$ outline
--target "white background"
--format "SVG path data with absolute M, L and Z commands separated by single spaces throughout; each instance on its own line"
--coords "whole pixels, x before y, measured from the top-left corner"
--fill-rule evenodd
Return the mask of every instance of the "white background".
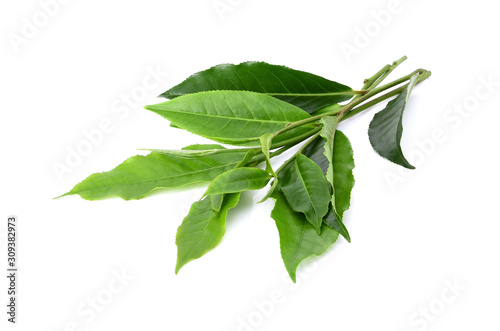
M 304 330 L 499 330 L 500 300 L 498 174 L 500 51 L 498 45 L 499 13 L 493 1 L 477 0 L 473 2 L 400 0 L 394 7 L 389 0 L 340 2 L 328 1 L 201 0 L 195 1 L 67 1 L 51 7 L 52 17 L 48 18 L 37 0 L 1 2 L 1 108 L 0 131 L 1 151 L 0 194 L 2 258 L 5 262 L 5 220 L 10 213 L 19 217 L 19 314 L 16 326 L 6 322 L 6 278 L 0 282 L 1 330 Z M 220 63 L 260 60 L 312 72 L 359 89 L 364 79 L 404 54 L 410 58 L 389 77 L 400 77 L 420 67 L 432 70 L 433 76 L 416 88 L 404 116 L 403 150 L 418 169 L 409 173 L 379 157 L 368 144 L 367 127 L 377 108 L 341 125 L 353 144 L 356 164 L 352 205 L 345 218 L 353 243 L 340 239 L 322 260 L 300 265 L 297 285 L 289 283 L 280 255 L 277 229 L 269 215 L 273 202 L 255 205 L 264 192 L 247 194 L 238 208 L 230 212 L 228 230 L 221 245 L 202 258 L 187 265 L 175 276 L 175 233 L 190 203 L 198 199 L 204 188 L 165 191 L 142 200 L 126 202 L 116 198 L 92 203 L 75 196 L 52 200 L 92 173 L 109 170 L 142 148 L 178 148 L 204 139 L 169 127 L 168 121 L 141 107 L 161 101 L 155 97 L 193 73 Z M 58 177 L 53 165 L 66 163 L 68 151 L 86 143 L 85 132 L 97 129 L 104 118 L 112 122 L 112 130 L 67 172 Z M 98 296 L 99 311 L 92 313 L 88 301 Z M 115 283 L 116 273 L 124 273 L 131 279 Z M 436 129 L 446 138 L 429 143 Z M 148 79 L 151 71 L 159 70 L 158 82 Z M 140 96 L 144 78 L 152 85 Z M 482 80 L 496 81 L 489 92 Z M 126 106 L 123 98 L 131 98 L 135 104 Z M 346 44 L 357 53 L 345 54 Z M 109 297 L 109 284 L 118 290 Z M 215 5 L 226 6 L 226 11 L 216 11 Z M 29 21 L 40 26 L 29 31 Z

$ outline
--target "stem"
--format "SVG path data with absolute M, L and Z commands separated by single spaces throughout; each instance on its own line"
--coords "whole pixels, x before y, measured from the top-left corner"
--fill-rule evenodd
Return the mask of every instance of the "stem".
M 325 96 L 346 95 L 361 95 L 366 93 L 369 92 L 363 89 L 358 91 L 356 90 L 347 91 L 343 92 L 337 92 L 317 93 L 264 93 L 270 96 L 309 96 L 307 97 L 314 96 Z
M 346 114 L 345 114 L 341 120 L 344 120 L 353 116 L 379 103 L 380 102 L 385 100 L 393 96 L 400 94 L 408 85 L 409 84 L 406 84 L 390 92 L 383 95 L 364 104 L 352 110 Z
M 423 69 L 418 69 L 413 72 L 394 81 L 379 87 L 372 90 L 366 94 L 350 102 L 338 115 L 342 119 L 348 111 L 349 111 L 357 105 L 379 93 L 391 88 L 411 79 L 411 77 L 418 73 L 421 74 L 424 79 L 430 76 L 430 72 Z
M 374 88 L 380 84 L 389 74 L 397 68 L 400 64 L 404 62 L 407 58 L 408 57 L 404 56 L 399 59 L 393 62 L 393 64 L 389 66 L 389 69 L 384 72 L 370 87 L 370 88 Z
M 306 133 L 291 139 L 286 140 L 282 142 L 276 144 L 272 144 L 270 149 L 273 149 L 285 146 L 289 144 L 295 144 L 299 143 L 305 139 L 316 133 L 320 131 L 322 129 L 319 127 L 317 127 L 312 130 Z
M 353 116 L 379 103 L 389 98 L 397 95 L 401 93 L 408 87 L 409 83 L 401 86 L 391 91 L 356 108 L 347 113 L 343 116 L 341 120 L 344 120 Z M 431 71 L 426 71 L 419 76 L 417 81 L 415 85 L 419 84 L 426 79 L 431 75 Z
M 422 77 L 426 78 L 430 75 L 424 75 L 429 72 L 423 69 L 419 69 L 394 81 L 379 87 L 371 90 L 367 93 L 363 95 L 359 95 L 359 97 L 354 99 L 342 109 L 336 109 L 328 112 L 291 123 L 284 128 L 278 131 L 274 135 L 276 136 L 290 130 L 308 123 L 313 122 L 320 119 L 325 116 L 332 116 L 337 115 L 342 118 L 345 114 L 357 105 L 363 102 L 377 94 L 402 83 L 409 80 L 414 74 L 418 73 L 422 74 Z

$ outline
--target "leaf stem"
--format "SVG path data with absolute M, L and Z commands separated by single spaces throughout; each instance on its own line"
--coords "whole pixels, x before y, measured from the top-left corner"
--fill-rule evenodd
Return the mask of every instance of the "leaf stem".
M 264 93 L 270 96 L 309 96 L 307 97 L 314 96 L 327 96 L 348 95 L 362 95 L 368 92 L 369 91 L 362 89 L 364 90 L 353 90 L 342 92 L 337 92 L 317 93 Z
M 401 86 L 362 105 L 358 107 L 353 109 L 344 115 L 341 119 L 342 121 L 355 115 L 391 97 L 398 95 L 406 89 L 410 83 Z M 415 85 L 419 84 L 426 79 L 431 75 L 431 71 L 424 71 L 424 73 L 420 74 L 417 81 Z
M 274 137 L 278 135 L 308 123 L 313 122 L 320 119 L 325 116 L 333 116 L 338 115 L 342 119 L 345 115 L 349 111 L 359 104 L 374 96 L 375 95 L 409 80 L 411 77 L 417 73 L 421 74 L 423 79 L 427 78 L 431 73 L 423 69 L 418 69 L 413 72 L 394 81 L 386 84 L 382 86 L 369 90 L 369 92 L 354 99 L 344 107 L 340 109 L 337 108 L 331 111 L 318 115 L 294 122 L 289 123 L 286 127 L 274 133 Z M 401 62 L 404 61 L 400 59 Z

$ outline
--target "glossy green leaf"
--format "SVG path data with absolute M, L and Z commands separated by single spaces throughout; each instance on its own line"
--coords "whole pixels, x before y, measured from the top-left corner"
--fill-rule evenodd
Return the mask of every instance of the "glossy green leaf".
M 93 174 L 77 185 L 69 192 L 63 195 L 79 194 L 83 198 L 89 200 L 97 200 L 108 197 L 117 196 L 126 200 L 142 198 L 154 189 L 180 187 L 193 183 L 210 181 L 222 173 L 234 168 L 245 156 L 245 151 L 233 151 L 235 152 L 200 156 L 193 156 L 185 157 L 155 153 L 144 156 L 133 156 L 112 170 L 107 172 Z
M 333 185 L 335 193 L 335 209 L 336 213 L 340 218 L 341 223 L 342 221 L 344 212 L 349 209 L 350 206 L 351 192 L 354 186 L 355 182 L 353 174 L 353 170 L 355 166 L 352 147 L 349 140 L 342 131 L 336 130 L 334 141 L 333 166 L 334 185 Z
M 350 205 L 350 197 L 352 189 L 354 185 L 354 179 L 353 175 L 354 161 L 352 148 L 348 138 L 340 131 L 336 129 L 338 121 L 337 117 L 330 116 L 322 118 L 320 122 L 324 125 L 320 135 L 325 139 L 324 154 L 329 161 L 329 165 L 327 170 L 326 177 L 333 188 L 331 202 L 332 200 L 333 211 L 339 222 L 342 222 L 343 215 Z
M 327 159 L 329 163 L 326 174 L 326 178 L 333 188 L 334 184 L 333 159 L 334 151 L 334 141 L 336 129 L 338 122 L 338 117 L 334 116 L 328 116 L 321 118 L 320 122 L 323 126 L 320 135 L 324 138 L 325 142 L 324 147 L 324 154 Z
M 337 117 L 330 116 L 322 118 L 320 122 L 324 125 L 320 135 L 325 139 L 324 154 L 329 161 L 329 165 L 327 170 L 326 177 L 332 188 L 332 200 L 333 212 L 339 222 L 342 222 L 343 215 L 350 205 L 350 196 L 354 183 L 354 178 L 352 172 L 354 165 L 353 153 L 351 145 L 347 137 L 340 131 L 336 129 L 338 121 Z
M 409 86 L 397 97 L 388 103 L 386 107 L 375 115 L 370 124 L 368 132 L 371 145 L 378 154 L 392 162 L 409 169 L 416 169 L 406 159 L 403 154 L 400 143 L 402 138 L 403 126 L 402 121 L 405 108 L 412 89 L 416 82 L 418 75 L 412 77 Z
M 324 175 L 326 175 L 329 164 L 329 161 L 324 154 L 324 150 L 325 140 L 321 137 L 316 137 L 314 141 L 303 150 L 302 154 L 306 156 L 315 162 L 322 170 Z
M 209 196 L 193 204 L 189 212 L 178 229 L 176 237 L 176 244 L 178 248 L 177 261 L 175 272 L 177 274 L 182 267 L 189 262 L 202 256 L 217 246 L 220 242 L 226 230 L 226 218 L 228 210 L 236 206 L 239 200 L 240 194 L 229 194 L 224 196 L 220 212 L 214 211 L 211 207 L 211 200 Z
M 308 222 L 302 213 L 295 212 L 289 205 L 283 194 L 279 190 L 275 190 L 272 196 L 276 201 L 274 209 L 270 214 L 275 221 L 279 233 L 281 254 L 286 268 L 292 280 L 296 282 L 296 271 L 299 264 L 306 258 L 313 255 L 319 255 L 325 252 L 338 238 L 338 232 L 325 225 L 322 225 L 321 234 L 318 234 L 314 227 Z
M 222 90 L 237 90 L 264 93 L 297 106 L 310 113 L 319 108 L 348 100 L 353 97 L 352 88 L 313 74 L 278 65 L 272 65 L 262 62 L 246 62 L 237 65 L 229 64 L 218 65 L 207 70 L 196 73 L 178 85 L 165 92 L 161 96 L 171 99 L 184 95 L 203 91 Z
M 266 171 L 276 177 L 276 175 L 272 167 L 270 159 L 270 151 L 274 135 L 270 133 L 266 133 L 268 134 L 265 134 L 260 137 L 260 141 L 262 152 L 265 155 L 266 159 Z
M 330 202 L 329 210 L 326 216 L 324 217 L 323 222 L 343 236 L 348 242 L 351 242 L 351 239 L 349 233 L 347 229 L 342 221 L 339 221 L 339 218 L 334 209 L 331 203 Z
M 266 171 L 258 168 L 243 167 L 230 170 L 220 175 L 213 180 L 208 187 L 204 195 L 209 195 L 242 192 L 242 191 L 257 190 L 263 188 L 267 184 L 271 177 Z
M 330 197 L 328 185 L 321 169 L 316 163 L 302 154 L 298 154 L 292 166 L 286 168 L 283 172 L 283 178 L 281 182 L 281 189 L 290 205 L 293 210 L 304 213 L 307 219 L 314 227 L 318 233 L 321 231 L 322 218 L 327 214 Z
M 222 143 L 237 145 L 249 145 L 258 146 L 260 137 L 265 134 L 274 132 L 284 128 L 288 123 L 308 118 L 308 114 L 301 109 L 290 104 L 263 94 L 243 91 L 212 91 L 186 95 L 170 101 L 145 107 L 148 109 L 166 118 L 179 127 L 191 132 Z M 273 142 L 278 143 L 308 132 L 312 129 L 313 125 L 305 125 L 289 131 L 276 137 Z

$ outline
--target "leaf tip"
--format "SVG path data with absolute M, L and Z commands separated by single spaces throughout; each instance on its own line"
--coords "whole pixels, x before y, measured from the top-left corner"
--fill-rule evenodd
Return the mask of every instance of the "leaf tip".
M 70 192 L 66 192 L 68 193 L 65 193 L 59 196 L 54 197 L 53 200 L 55 200 L 63 197 L 66 196 L 72 195 L 72 193 Z
M 183 267 L 186 263 L 182 262 L 178 260 L 176 264 L 175 270 L 175 274 L 176 276 Z

